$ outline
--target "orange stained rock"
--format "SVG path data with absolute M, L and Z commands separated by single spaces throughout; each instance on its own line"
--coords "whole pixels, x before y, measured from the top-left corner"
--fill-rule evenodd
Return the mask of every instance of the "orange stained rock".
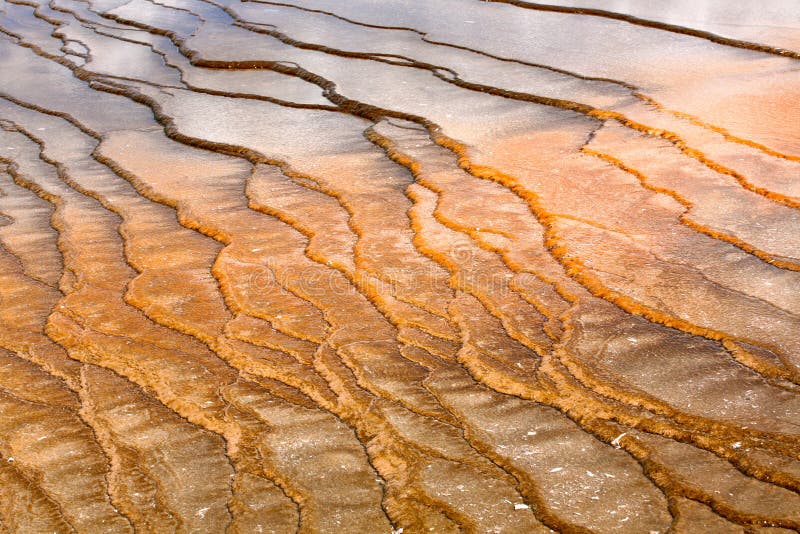
M 551 4 L 513 0 L 412 2 L 219 0 L 0 0 L 0 118 L 0 532 L 679 532 L 787 532 L 800 530 L 800 232 L 800 135 L 796 102 L 800 31 L 786 2 L 725 6 L 715 0 L 666 6 L 612 2 L 601 8 L 572 0 Z

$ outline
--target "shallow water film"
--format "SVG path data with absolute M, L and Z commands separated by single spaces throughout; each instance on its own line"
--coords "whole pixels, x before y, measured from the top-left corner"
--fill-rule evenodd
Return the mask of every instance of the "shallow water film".
M 562 1 L 555 5 L 512 0 L 0 0 L 0 532 L 416 533 L 477 532 L 791 532 L 800 529 L 800 7 L 795 1 Z

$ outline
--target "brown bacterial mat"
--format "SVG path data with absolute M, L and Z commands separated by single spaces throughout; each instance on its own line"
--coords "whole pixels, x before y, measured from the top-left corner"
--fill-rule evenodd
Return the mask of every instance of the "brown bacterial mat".
M 454 532 L 786 533 L 800 530 L 800 8 L 794 0 L 561 1 L 557 4 L 502 0 L 0 0 L 0 533 L 383 533 Z

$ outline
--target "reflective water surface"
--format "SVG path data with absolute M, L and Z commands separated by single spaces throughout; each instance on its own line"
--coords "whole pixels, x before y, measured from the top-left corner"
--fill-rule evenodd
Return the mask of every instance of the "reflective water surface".
M 510 0 L 351 0 L 0 0 L 0 532 L 789 532 L 800 529 L 800 101 L 800 9 L 794 2 L 564 2 L 549 4 Z

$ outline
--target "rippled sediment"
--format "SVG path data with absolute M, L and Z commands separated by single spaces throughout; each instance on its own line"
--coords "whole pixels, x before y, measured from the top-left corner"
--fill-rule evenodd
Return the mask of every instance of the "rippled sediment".
M 4 0 L 0 7 L 0 56 L 4 68 L 0 96 L 0 530 L 12 532 L 264 532 L 545 532 L 790 531 L 800 529 L 800 218 L 800 117 L 797 112 L 800 27 L 785 4 L 694 21 L 687 6 L 647 9 L 615 3 L 598 10 L 573 1 L 555 5 L 516 1 L 363 2 L 231 0 Z

